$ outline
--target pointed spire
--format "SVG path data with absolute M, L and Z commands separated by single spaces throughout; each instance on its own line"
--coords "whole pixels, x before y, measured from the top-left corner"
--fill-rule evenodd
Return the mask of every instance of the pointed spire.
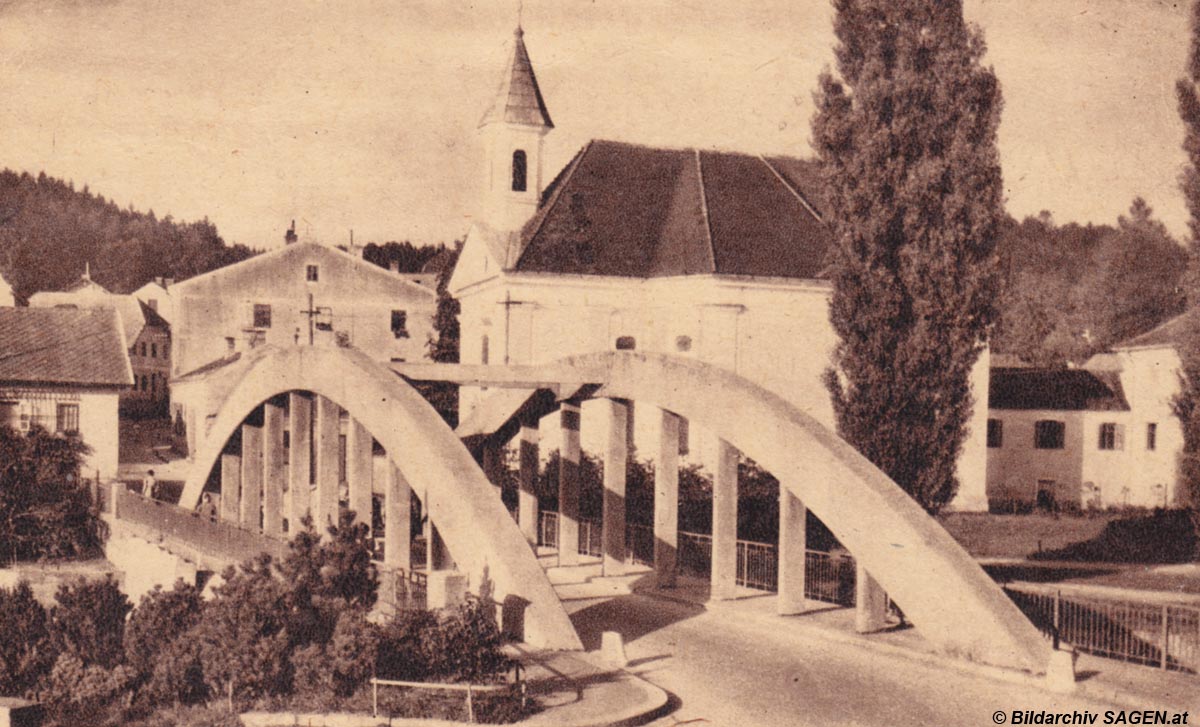
M 524 32 L 519 20 L 514 32 L 514 44 L 513 53 L 506 67 L 494 102 L 482 119 L 479 126 L 499 122 L 552 129 L 554 125 L 547 110 L 523 39 Z

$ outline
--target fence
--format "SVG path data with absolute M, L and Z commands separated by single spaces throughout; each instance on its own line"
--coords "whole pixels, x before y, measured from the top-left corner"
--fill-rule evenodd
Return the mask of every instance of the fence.
M 627 523 L 625 542 L 627 555 L 630 562 L 643 565 L 654 566 L 654 533 L 652 527 L 633 523 Z
M 379 719 L 379 709 L 378 690 L 380 686 L 389 687 L 400 687 L 414 689 L 454 691 L 464 692 L 466 699 L 467 719 L 468 723 L 475 723 L 474 696 L 478 694 L 499 693 L 516 689 L 520 695 L 522 711 L 527 707 L 527 683 L 520 678 L 520 665 L 516 667 L 514 681 L 510 683 L 481 685 L 469 684 L 448 684 L 391 680 L 374 678 L 370 680 L 372 687 L 372 716 Z
M 778 559 L 776 545 L 740 540 L 736 542 L 737 558 L 737 568 L 736 583 L 745 587 L 773 592 L 777 590 L 778 576 Z
M 1080 651 L 1157 667 L 1163 669 L 1193 672 L 1200 670 L 1200 607 L 1179 604 L 1124 601 L 1022 583 L 1002 586 L 1006 593 L 1038 629 L 1057 642 L 1067 643 Z
M 558 549 L 558 517 L 557 513 L 549 511 L 541 511 L 539 515 L 538 544 L 543 547 Z

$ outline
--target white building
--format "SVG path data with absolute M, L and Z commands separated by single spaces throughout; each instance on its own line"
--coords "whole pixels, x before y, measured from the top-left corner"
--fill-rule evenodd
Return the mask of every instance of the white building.
M 175 316 L 175 306 L 173 286 L 175 281 L 170 278 L 155 278 L 130 294 L 135 298 L 144 303 L 169 324 L 173 323 Z
M 110 308 L 85 309 L 4 307 L 0 309 L 0 423 L 25 432 L 35 424 L 55 433 L 77 433 L 92 452 L 84 461 L 82 476 L 104 480 L 116 477 L 118 462 L 118 394 L 132 386 L 133 378 L 125 340 L 117 314 Z
M 997 369 L 992 374 L 989 420 L 988 496 L 994 502 L 1007 504 L 1037 502 L 1039 496 L 1086 507 L 1171 507 L 1185 505 L 1186 493 L 1179 480 L 1179 457 L 1184 443 L 1180 424 L 1172 410 L 1172 401 L 1179 390 L 1181 364 L 1177 347 L 1200 314 L 1195 309 L 1090 359 L 1083 369 L 1059 371 L 1028 369 Z
M 576 354 L 618 349 L 665 352 L 694 358 L 730 369 L 785 397 L 830 427 L 835 423 L 829 395 L 821 380 L 837 338 L 827 318 L 831 285 L 824 275 L 831 238 L 820 214 L 820 188 L 814 164 L 796 159 L 689 149 L 662 149 L 604 140 L 588 142 L 548 186 L 543 187 L 543 141 L 553 127 L 519 28 L 497 99 L 479 124 L 486 151 L 484 212 L 469 233 L 448 289 L 461 302 L 461 356 L 463 363 L 543 363 Z M 955 507 L 978 510 L 986 506 L 983 435 L 987 410 L 979 405 L 960 465 L 961 490 Z M 603 426 L 584 409 L 582 434 L 585 448 L 598 442 Z M 635 432 L 635 444 L 644 452 L 654 451 L 657 429 L 648 423 Z M 690 449 L 704 462 L 712 437 L 693 430 Z M 467 423 L 481 392 L 462 390 L 462 417 Z M 980 396 L 986 389 L 986 355 L 973 382 Z M 552 449 L 557 426 L 542 428 Z

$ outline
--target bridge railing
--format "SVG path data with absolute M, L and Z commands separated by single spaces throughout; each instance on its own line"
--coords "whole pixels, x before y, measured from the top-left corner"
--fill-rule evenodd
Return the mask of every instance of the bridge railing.
M 284 540 L 267 536 L 219 519 L 203 516 L 199 513 L 145 497 L 127 489 L 119 482 L 112 487 L 113 516 L 117 520 L 140 525 L 179 542 L 183 546 L 223 561 L 238 563 L 264 551 L 276 559 L 281 559 L 288 553 L 288 543 Z

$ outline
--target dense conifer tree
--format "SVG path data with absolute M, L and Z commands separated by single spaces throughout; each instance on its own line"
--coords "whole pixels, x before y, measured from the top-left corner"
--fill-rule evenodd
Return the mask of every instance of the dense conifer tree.
M 995 139 L 1002 101 L 996 75 L 980 63 L 985 50 L 980 31 L 965 24 L 959 0 L 834 0 L 837 72 L 821 74 L 812 136 L 826 177 L 827 219 L 835 236 L 831 320 L 840 338 L 827 379 L 842 436 L 908 491 L 928 511 L 937 512 L 957 491 L 956 464 L 973 404 L 968 378 L 985 342 L 994 315 L 996 238 L 1003 215 L 1001 172 Z

